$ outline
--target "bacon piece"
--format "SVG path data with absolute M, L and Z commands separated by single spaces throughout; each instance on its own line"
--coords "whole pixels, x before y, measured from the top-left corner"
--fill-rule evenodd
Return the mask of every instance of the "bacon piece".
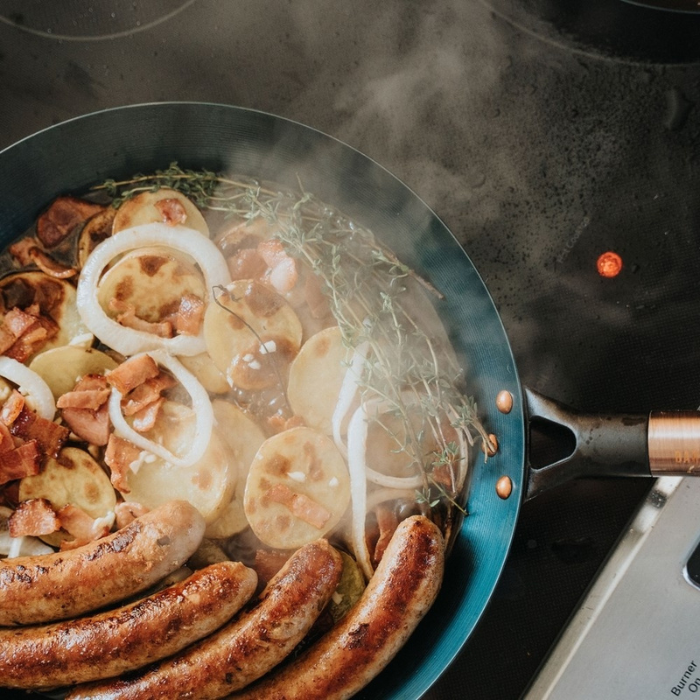
M 19 446 L 0 454 L 0 485 L 1 485 L 13 480 L 35 475 L 40 472 L 41 464 L 41 454 L 37 440 L 31 440 Z
M 258 575 L 259 584 L 266 584 L 274 575 L 278 573 L 289 558 L 291 556 L 289 552 L 272 551 L 261 549 L 255 551 L 255 559 L 252 567 Z
M 9 533 L 11 537 L 34 536 L 48 535 L 60 529 L 61 523 L 49 501 L 44 498 L 34 498 L 20 503 L 8 520 Z
M 0 454 L 7 452 L 13 449 L 17 446 L 12 436 L 8 427 L 4 423 L 0 422 Z
M 25 398 L 15 389 L 13 389 L 11 394 L 7 401 L 3 405 L 0 411 L 0 422 L 6 426 L 11 426 L 20 414 L 25 404 Z
M 155 425 L 162 405 L 165 400 L 164 398 L 159 398 L 159 399 L 151 403 L 134 414 L 134 419 L 131 426 L 138 432 L 143 433 L 147 432 L 152 429 Z
M 37 316 L 33 314 L 28 313 L 17 307 L 14 307 L 6 314 L 3 320 L 3 324 L 15 338 L 19 338 L 30 329 L 36 325 L 37 321 Z
M 37 236 L 43 245 L 49 248 L 53 248 L 63 241 L 73 230 L 77 226 L 105 208 L 103 206 L 73 197 L 66 196 L 55 199 L 49 209 L 40 216 L 37 222 Z
M 154 323 L 143 319 L 137 316 L 135 312 L 135 306 L 114 298 L 109 301 L 109 308 L 117 313 L 116 319 L 118 323 L 126 327 L 136 330 L 150 333 L 159 337 L 169 338 L 173 336 L 173 327 L 171 321 L 165 321 Z
M 127 440 L 111 434 L 106 449 L 104 459 L 106 465 L 110 468 L 111 474 L 110 478 L 113 486 L 119 491 L 123 493 L 127 493 L 131 490 L 128 486 L 127 476 L 132 464 L 140 462 L 141 456 L 141 450 L 135 445 Z
M 4 347 L 3 354 L 24 363 L 30 356 L 34 354 L 49 340 L 57 335 L 59 328 L 54 320 L 41 314 L 39 303 L 34 303 L 23 310 L 15 305 L 3 318 L 2 327 L 6 332 L 0 340 L 0 346 L 5 346 L 9 338 L 8 332 L 15 339 L 9 347 Z
M 10 331 L 6 329 L 4 325 L 0 325 L 0 354 L 4 354 L 16 342 L 16 338 Z
M 36 441 L 42 453 L 47 456 L 55 458 L 61 448 L 68 438 L 70 430 L 54 422 L 39 416 L 25 406 L 20 413 L 10 428 L 12 435 L 27 441 Z
M 78 437 L 94 445 L 101 446 L 106 445 L 109 437 L 109 427 L 108 400 L 110 392 L 106 377 L 99 375 L 86 375 L 79 380 L 72 391 L 62 395 L 57 402 L 57 406 L 62 409 L 63 420 Z
M 45 274 L 58 279 L 67 279 L 77 275 L 77 269 L 62 264 L 38 247 L 34 247 L 29 253 L 31 259 Z
M 170 317 L 166 320 L 171 322 L 177 332 L 186 335 L 198 335 L 203 318 L 205 308 L 204 303 L 200 298 L 193 294 L 185 293 L 181 298 L 178 310 Z
M 154 205 L 161 215 L 164 223 L 169 226 L 174 226 L 185 223 L 187 219 L 187 212 L 181 201 L 176 198 L 166 198 L 157 201 Z
M 391 539 L 399 524 L 398 519 L 393 509 L 384 504 L 379 504 L 376 509 L 376 514 L 379 531 L 379 537 L 375 546 L 373 556 L 373 561 L 376 567 L 379 563 Z
M 148 379 L 130 392 L 122 402 L 122 409 L 125 416 L 130 416 L 135 414 L 161 398 L 161 392 L 176 385 L 176 380 L 169 374 L 165 372 L 160 372 L 157 377 Z
M 138 517 L 140 517 L 148 512 L 148 508 L 139 503 L 133 502 L 121 502 L 116 505 L 114 510 L 116 519 L 116 525 L 117 529 L 121 529 L 125 527 Z
M 256 249 L 244 248 L 234 255 L 227 258 L 227 263 L 230 275 L 232 280 L 249 279 L 257 279 L 261 278 L 267 269 L 267 265 L 262 257 Z
M 57 401 L 56 406 L 61 409 L 66 408 L 91 409 L 95 411 L 108 401 L 111 390 L 105 386 L 105 388 L 88 390 L 82 389 L 77 389 L 62 395 Z
M 324 507 L 304 494 L 301 494 L 293 491 L 284 484 L 276 483 L 266 492 L 265 497 L 271 501 L 279 503 L 287 507 L 294 516 L 313 526 L 320 530 L 331 517 L 331 513 Z
M 276 239 L 270 239 L 260 243 L 257 248 L 258 251 L 269 268 L 266 278 L 274 289 L 282 295 L 292 290 L 298 281 L 298 276 L 297 261 L 287 254 L 281 242 Z
M 159 370 L 157 363 L 147 354 L 131 358 L 121 364 L 106 375 L 107 381 L 123 396 L 147 380 L 158 376 Z
M 61 544 L 62 551 L 78 547 L 105 536 L 110 533 L 110 526 L 102 519 L 94 519 L 79 507 L 72 504 L 67 504 L 60 509 L 57 514 L 62 528 L 72 535 L 75 539 L 71 541 L 63 541 Z

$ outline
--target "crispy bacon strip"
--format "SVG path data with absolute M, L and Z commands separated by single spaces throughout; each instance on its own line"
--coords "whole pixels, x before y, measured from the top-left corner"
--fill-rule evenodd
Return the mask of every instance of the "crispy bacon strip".
M 155 426 L 161 407 L 165 400 L 164 398 L 160 398 L 149 404 L 144 408 L 134 414 L 134 418 L 131 426 L 138 432 L 143 433 L 147 432 Z
M 140 517 L 148 512 L 148 508 L 139 503 L 133 502 L 121 502 L 116 505 L 114 510 L 116 519 L 116 525 L 117 529 L 121 529 L 125 527 L 138 517 Z
M 141 384 L 148 380 L 156 377 L 159 373 L 159 369 L 157 364 L 149 355 L 145 354 L 131 358 L 116 367 L 106 375 L 107 381 L 124 396 Z
M 20 413 L 10 428 L 12 435 L 26 441 L 36 441 L 42 453 L 50 457 L 56 457 L 60 449 L 68 438 L 70 431 L 64 427 L 39 416 L 25 406 Z
M 135 445 L 127 440 L 111 434 L 108 440 L 104 458 L 105 464 L 109 467 L 111 472 L 110 476 L 111 482 L 115 489 L 123 493 L 127 493 L 131 490 L 128 485 L 128 473 L 133 463 L 138 462 L 141 456 L 141 450 Z
M 72 504 L 67 504 L 60 509 L 57 514 L 62 528 L 72 535 L 75 539 L 71 541 L 63 541 L 61 544 L 61 551 L 73 549 L 105 536 L 110 533 L 110 527 L 106 523 L 99 520 L 95 520 L 79 507 Z
M 282 294 L 286 293 L 292 290 L 298 281 L 298 276 L 297 261 L 287 254 L 281 242 L 276 239 L 271 239 L 263 241 L 259 244 L 257 249 L 263 259 L 269 268 L 266 278 L 276 291 Z
M 160 372 L 157 377 L 149 379 L 132 390 L 122 402 L 122 408 L 124 415 L 130 416 L 135 414 L 161 398 L 161 392 L 176 385 L 176 381 L 172 376 L 165 372 Z
M 30 440 L 20 446 L 4 452 L 0 453 L 0 485 L 1 485 L 13 480 L 35 475 L 40 472 L 41 464 L 41 454 L 37 440 Z
M 0 421 L 0 454 L 7 452 L 11 450 L 15 449 L 16 445 L 8 427 L 4 423 Z
M 284 484 L 277 483 L 270 488 L 265 495 L 270 500 L 281 504 L 287 507 L 294 516 L 321 530 L 332 515 L 327 509 L 307 496 L 293 491 Z
M 167 319 L 171 322 L 177 332 L 186 335 L 197 335 L 201 326 L 205 309 L 204 302 L 200 298 L 193 294 L 185 293 L 181 298 L 179 307 L 175 314 L 171 318 Z
M 185 223 L 187 219 L 187 213 L 182 203 L 177 198 L 166 198 L 157 201 L 154 205 L 161 215 L 164 223 L 169 226 L 174 226 Z
M 27 312 L 15 306 L 4 316 L 3 323 L 6 328 L 15 338 L 19 338 L 30 329 L 36 325 L 37 321 L 37 316 Z
M 54 320 L 41 314 L 39 303 L 34 303 L 23 310 L 16 306 L 10 309 L 4 317 L 2 323 L 3 332 L 0 336 L 0 346 L 2 353 L 24 363 L 30 356 L 34 354 L 49 340 L 57 335 L 59 328 Z
M 67 237 L 75 227 L 84 222 L 96 213 L 103 210 L 103 206 L 72 197 L 66 196 L 57 198 L 51 205 L 48 210 L 41 215 L 37 222 L 37 236 L 43 245 L 49 249 L 55 247 Z
M 147 332 L 160 337 L 169 338 L 173 336 L 173 324 L 169 321 L 165 321 L 154 323 L 141 318 L 136 315 L 134 305 L 112 298 L 109 303 L 109 308 L 117 313 L 116 321 L 126 327 L 136 330 Z
M 60 396 L 56 406 L 62 410 L 62 418 L 75 435 L 92 444 L 99 446 L 106 446 L 109 436 L 109 419 L 107 402 L 110 392 L 106 378 L 101 375 L 86 375 L 78 381 L 72 391 Z
M 0 410 L 0 422 L 6 426 L 11 426 L 20 414 L 25 405 L 25 398 L 15 389 L 13 389 L 11 394 Z
M 20 503 L 8 520 L 10 537 L 35 536 L 48 535 L 60 529 L 61 523 L 49 501 L 44 498 L 35 498 Z
M 74 390 L 59 397 L 56 404 L 58 408 L 72 408 L 97 410 L 108 400 L 111 390 L 105 386 L 106 388 L 86 390 Z
M 249 279 L 261 279 L 267 268 L 267 264 L 256 249 L 244 248 L 234 255 L 227 258 L 227 263 L 232 280 Z

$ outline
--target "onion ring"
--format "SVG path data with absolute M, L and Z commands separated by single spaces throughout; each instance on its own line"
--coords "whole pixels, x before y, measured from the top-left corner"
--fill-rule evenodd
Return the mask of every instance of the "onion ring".
M 186 468 L 197 462 L 204 454 L 209 444 L 214 424 L 214 413 L 208 394 L 200 383 L 177 359 L 163 350 L 156 350 L 147 353 L 155 362 L 171 371 L 189 394 L 192 400 L 192 409 L 196 416 L 195 435 L 189 449 L 185 455 L 177 456 L 162 445 L 158 444 L 135 431 L 124 418 L 121 408 L 122 394 L 113 386 L 109 401 L 109 415 L 117 436 L 124 438 L 143 450 L 160 457 L 170 464 Z
M 111 348 L 126 356 L 157 349 L 165 349 L 173 355 L 192 356 L 204 352 L 206 347 L 202 332 L 196 336 L 180 335 L 169 338 L 159 337 L 145 331 L 127 328 L 108 316 L 97 301 L 97 289 L 101 275 L 109 263 L 118 255 L 147 245 L 161 245 L 184 253 L 192 257 L 199 266 L 204 276 L 205 288 L 210 291 L 214 286 L 230 284 L 230 276 L 225 259 L 215 244 L 198 232 L 182 226 L 170 226 L 160 223 L 149 223 L 120 231 L 99 244 L 90 255 L 82 269 L 77 289 L 77 305 L 81 319 L 94 335 Z

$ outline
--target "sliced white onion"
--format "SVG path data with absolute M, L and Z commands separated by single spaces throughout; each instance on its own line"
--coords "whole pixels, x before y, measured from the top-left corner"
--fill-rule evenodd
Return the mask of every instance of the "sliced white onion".
M 351 521 L 351 536 L 352 546 L 357 562 L 368 581 L 374 572 L 365 538 L 365 524 L 367 509 L 367 477 L 366 454 L 368 430 L 367 416 L 363 404 L 354 413 L 349 423 L 347 438 L 348 467 L 350 479 L 352 512 Z
M 39 538 L 28 536 L 14 538 L 10 537 L 8 532 L 4 531 L 0 533 L 0 555 L 7 556 L 7 558 L 12 558 L 20 556 L 28 556 L 48 554 L 55 552 L 52 548 L 42 542 Z
M 174 466 L 186 468 L 197 462 L 204 454 L 209 444 L 214 423 L 214 413 L 208 393 L 197 379 L 174 357 L 163 350 L 155 350 L 147 353 L 155 362 L 169 370 L 189 394 L 192 401 L 192 409 L 195 414 L 195 434 L 188 451 L 183 455 L 175 455 L 169 450 L 134 430 L 127 422 L 122 413 L 121 406 L 122 394 L 113 387 L 109 402 L 109 414 L 116 434 L 145 451 L 158 456 Z
M 336 445 L 343 456 L 347 458 L 347 449 L 342 439 L 341 430 L 342 423 L 350 408 L 355 398 L 365 362 L 371 345 L 365 340 L 354 349 L 350 364 L 345 373 L 332 418 L 332 433 Z
M 12 358 L 1 356 L 0 361 L 0 375 L 18 386 L 20 391 L 26 398 L 29 405 L 39 416 L 48 420 L 53 420 L 56 412 L 55 400 L 52 391 L 41 376 L 23 364 Z
M 160 223 L 149 223 L 120 231 L 99 244 L 90 255 L 82 269 L 77 290 L 77 305 L 83 323 L 104 343 L 113 349 L 127 356 L 156 349 L 164 349 L 175 355 L 196 355 L 205 351 L 206 347 L 202 332 L 196 336 L 178 335 L 171 338 L 163 338 L 147 332 L 125 327 L 109 317 L 98 303 L 97 288 L 103 271 L 116 256 L 141 247 L 152 245 L 164 246 L 185 253 L 193 258 L 202 270 L 206 291 L 210 295 L 213 287 L 230 284 L 230 275 L 225 259 L 215 244 L 198 232 L 182 226 L 173 227 Z

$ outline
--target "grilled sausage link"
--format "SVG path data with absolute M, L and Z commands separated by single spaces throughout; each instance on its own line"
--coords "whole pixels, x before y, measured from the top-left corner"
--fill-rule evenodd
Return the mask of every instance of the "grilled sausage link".
M 196 572 L 186 580 L 129 605 L 93 616 L 43 626 L 0 629 L 0 685 L 13 688 L 32 689 L 46 689 L 114 677 L 171 655 L 211 633 L 227 622 L 254 594 L 257 583 L 256 572 L 237 562 L 221 562 Z
M 399 525 L 374 575 L 359 601 L 340 622 L 304 654 L 276 673 L 249 688 L 230 696 L 230 700 L 343 700 L 359 691 L 385 667 L 405 642 L 434 601 L 441 585 L 444 568 L 444 541 L 439 529 L 424 516 L 412 516 Z
M 196 549 L 204 534 L 205 522 L 197 510 L 186 501 L 171 501 L 143 515 L 115 533 L 73 550 L 45 555 L 0 560 L 0 625 L 33 624 L 67 619 L 114 603 L 146 589 L 160 579 L 181 566 Z
M 116 700 L 195 698 L 201 700 L 220 698 L 260 677 L 286 657 L 305 635 L 329 600 L 339 581 L 342 569 L 342 557 L 324 540 L 318 540 L 299 549 L 269 583 L 255 606 L 218 632 L 181 653 L 129 678 L 77 688 L 68 694 L 67 700 L 105 699 Z

